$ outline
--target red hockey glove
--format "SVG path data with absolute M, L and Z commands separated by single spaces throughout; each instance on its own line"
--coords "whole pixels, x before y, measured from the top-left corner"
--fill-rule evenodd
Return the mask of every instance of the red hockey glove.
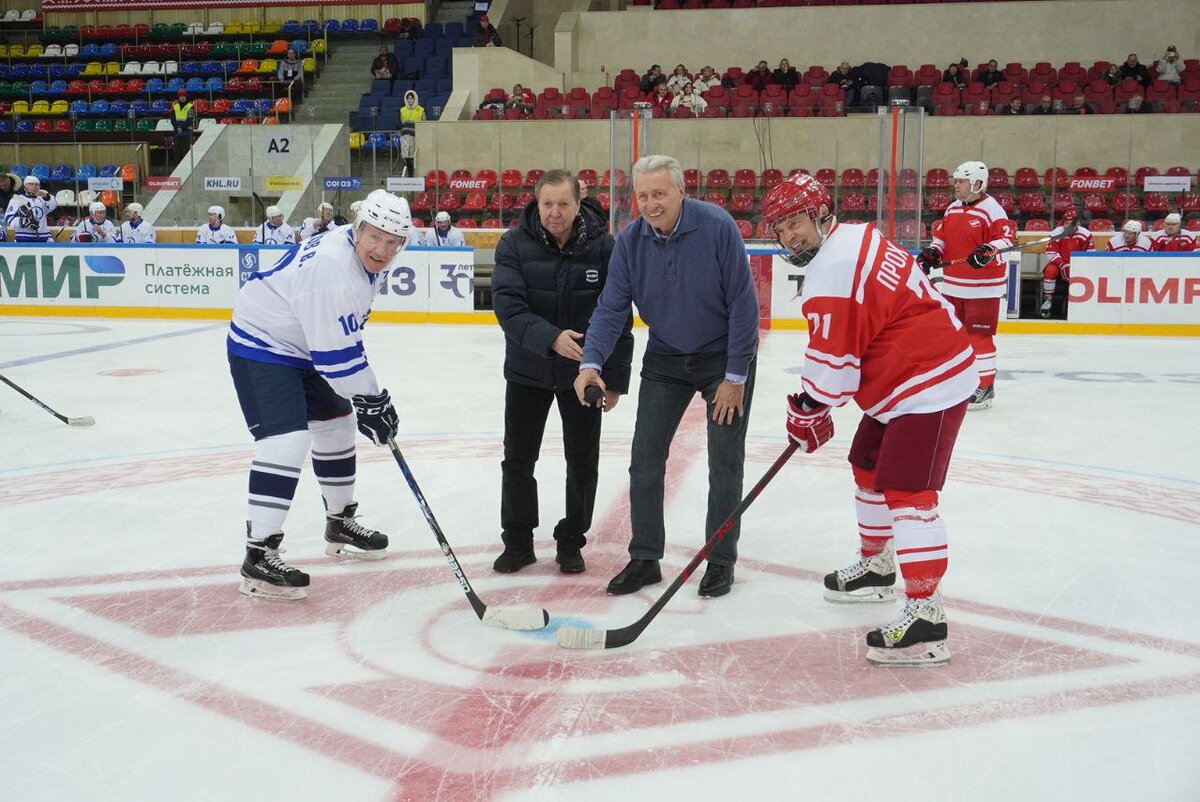
M 793 394 L 788 396 L 788 409 L 786 425 L 789 439 L 800 447 L 801 452 L 811 453 L 830 440 L 834 433 L 834 427 L 830 412 L 830 407 L 826 405 L 819 405 L 806 395 Z
M 994 259 L 996 255 L 997 249 L 988 244 L 984 244 L 977 247 L 967 258 L 967 262 L 972 268 L 979 269 L 987 267 Z

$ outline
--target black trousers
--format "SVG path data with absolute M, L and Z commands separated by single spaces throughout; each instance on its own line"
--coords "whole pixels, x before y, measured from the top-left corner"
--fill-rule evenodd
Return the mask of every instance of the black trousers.
M 504 425 L 504 457 L 502 463 L 501 516 L 502 538 L 506 546 L 532 546 L 534 529 L 539 525 L 537 486 L 534 470 L 539 456 L 550 405 L 556 401 L 562 422 L 566 476 L 565 515 L 555 527 L 554 537 L 563 547 L 582 548 L 586 541 L 585 534 L 591 526 L 598 480 L 598 465 L 602 410 L 581 406 L 573 390 L 559 392 L 508 382 L 506 388 Z

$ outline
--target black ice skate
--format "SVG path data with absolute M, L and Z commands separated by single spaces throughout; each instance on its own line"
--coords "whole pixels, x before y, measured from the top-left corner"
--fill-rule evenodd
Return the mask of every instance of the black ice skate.
M 946 643 L 948 632 L 944 608 L 939 594 L 926 599 L 909 599 L 899 617 L 888 624 L 867 634 L 867 660 L 874 665 L 904 667 L 921 667 L 944 664 L 950 660 L 950 653 Z
M 894 586 L 896 579 L 896 571 L 892 547 L 890 543 L 880 553 L 871 557 L 862 557 L 852 565 L 829 574 L 824 577 L 825 592 L 823 597 L 828 601 L 838 603 L 868 603 L 889 602 L 895 599 Z
M 989 408 L 993 405 L 995 394 L 993 385 L 986 388 L 981 387 L 977 389 L 969 400 L 968 405 L 968 411 L 975 411 Z
M 261 540 L 248 539 L 245 558 L 241 570 L 243 578 L 239 591 L 244 595 L 274 601 L 290 601 L 303 599 L 307 596 L 305 588 L 311 583 L 309 575 L 284 563 L 280 556 L 283 534 L 279 533 Z
M 326 546 L 326 555 L 369 560 L 383 560 L 387 555 L 388 539 L 386 535 L 358 524 L 354 519 L 358 503 L 352 503 L 339 513 L 326 511 L 327 523 L 325 534 Z

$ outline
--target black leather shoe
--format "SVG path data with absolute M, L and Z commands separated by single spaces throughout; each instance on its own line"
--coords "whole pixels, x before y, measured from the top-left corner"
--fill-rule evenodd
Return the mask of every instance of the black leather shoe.
M 698 595 L 705 598 L 714 598 L 728 594 L 734 581 L 734 567 L 715 564 L 709 562 L 705 573 L 700 583 Z
M 607 593 L 611 595 L 623 595 L 635 592 L 645 586 L 661 582 L 662 578 L 658 560 L 631 559 L 627 566 L 615 577 L 611 580 L 607 587 Z
M 493 562 L 493 568 L 496 572 L 505 573 L 514 573 L 526 566 L 536 562 L 536 558 L 531 546 L 506 546 L 504 552 Z
M 556 560 L 562 573 L 569 574 L 581 573 L 585 571 L 585 563 L 581 553 L 580 549 L 568 546 L 558 545 Z

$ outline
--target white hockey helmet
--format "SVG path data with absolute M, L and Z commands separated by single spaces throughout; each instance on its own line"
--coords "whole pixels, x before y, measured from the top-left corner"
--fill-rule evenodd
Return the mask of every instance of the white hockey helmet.
M 354 202 L 349 206 L 351 214 L 357 214 L 363 203 L 362 199 Z
M 331 212 L 333 212 L 334 208 L 332 204 L 327 202 L 323 202 L 317 207 L 318 214 L 327 209 Z
M 356 231 L 367 223 L 384 232 L 410 239 L 412 230 L 412 218 L 407 200 L 396 196 L 383 189 L 376 189 L 369 194 L 360 207 L 354 225 Z
M 89 206 L 89 213 L 93 214 L 97 212 L 107 212 L 107 208 L 104 203 L 97 201 L 93 201 Z
M 1123 232 L 1135 234 L 1139 234 L 1143 231 L 1142 223 L 1139 221 L 1130 219 L 1125 222 L 1122 227 Z
M 35 185 L 40 186 L 41 183 L 39 177 L 31 173 L 26 176 L 23 180 L 23 185 Z
M 273 205 L 266 207 L 265 214 L 268 219 L 271 219 L 277 217 L 282 217 L 283 213 L 281 209 L 278 205 Z
M 987 188 L 989 175 L 987 165 L 980 161 L 968 161 L 959 165 L 952 174 L 952 179 L 967 179 L 970 183 L 971 192 L 977 194 L 983 194 Z
M 143 214 L 144 209 L 143 205 L 137 202 L 133 202 L 125 206 L 126 211 L 131 212 L 137 213 L 139 215 Z
M 223 207 L 219 205 L 213 205 L 207 208 L 207 214 L 213 214 L 217 215 L 219 219 L 223 220 L 225 215 L 225 211 Z
M 447 224 L 451 224 L 451 219 L 450 214 L 446 211 L 439 211 L 435 217 L 435 222 L 439 224 L 443 223 Z
M 1169 213 L 1164 219 L 1164 224 L 1175 224 L 1177 225 L 1182 223 L 1182 218 L 1180 213 Z

